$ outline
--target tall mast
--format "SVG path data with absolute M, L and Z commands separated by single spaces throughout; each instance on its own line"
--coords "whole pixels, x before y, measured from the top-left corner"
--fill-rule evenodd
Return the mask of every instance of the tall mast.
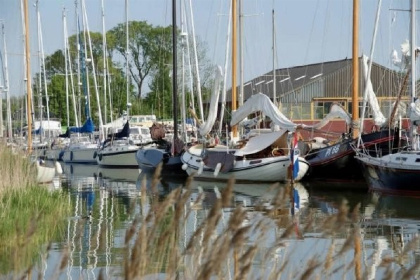
M 81 29 L 80 31 L 79 21 L 78 16 L 79 18 L 78 11 L 78 0 L 75 0 L 75 22 L 77 33 L 76 39 L 77 51 L 77 92 L 76 94 L 78 98 L 78 103 L 79 107 L 78 114 L 78 119 L 81 120 L 81 101 L 82 97 L 81 92 L 81 85 L 82 87 L 81 77 L 80 72 L 81 74 L 81 59 L 80 55 L 81 49 L 80 35 Z
M 273 63 L 273 102 L 276 106 L 278 105 L 277 101 L 276 90 L 276 71 L 275 67 L 276 55 L 275 33 L 275 13 L 273 8 L 272 13 L 272 45 Z
M 176 65 L 177 61 L 177 49 L 176 26 L 177 28 L 176 19 L 176 0 L 172 0 L 172 23 L 173 53 L 173 73 L 172 77 L 173 89 L 173 97 L 172 95 L 173 103 L 173 109 L 174 131 L 174 140 L 178 139 L 178 127 L 177 120 L 178 118 L 177 113 L 178 107 L 177 88 L 177 81 L 176 83 L 177 75 L 177 69 Z
M 237 107 L 236 100 L 237 100 L 236 91 L 236 83 L 237 85 L 236 76 L 236 64 L 237 32 L 237 25 L 236 21 L 237 15 L 237 11 L 236 0 L 232 0 L 232 97 L 231 104 L 232 112 L 236 111 Z M 232 136 L 235 140 L 236 139 L 238 135 L 237 127 L 236 125 L 232 127 Z
M 29 33 L 29 25 L 28 4 L 28 0 L 24 0 L 24 9 L 25 31 L 25 44 L 26 70 L 26 74 L 27 82 L 26 80 L 27 90 L 27 114 L 28 130 L 27 134 L 28 148 L 28 153 L 31 153 L 32 147 L 32 119 L 31 100 L 32 96 L 30 95 L 32 94 L 31 89 L 31 83 L 30 60 L 30 54 Z
M 62 16 L 63 24 L 63 31 L 64 37 L 63 35 L 64 43 L 64 50 L 65 70 L 65 82 L 66 102 L 66 114 L 67 122 L 66 124 L 68 128 L 70 125 L 69 101 L 68 74 L 67 52 L 67 46 L 66 42 L 67 34 L 66 17 L 65 12 L 66 14 L 65 8 L 63 8 Z
M 6 104 L 7 110 L 6 114 L 7 122 L 7 129 L 8 139 L 12 139 L 12 132 L 11 111 L 10 97 L 9 86 L 8 67 L 7 50 L 6 41 L 4 28 L 4 24 L 2 24 L 3 39 L 4 51 L 4 74 L 5 82 L 4 87 L 4 92 L 6 92 Z
M 416 45 L 415 27 L 416 21 L 415 12 L 416 14 L 415 0 L 411 0 L 411 14 L 410 31 L 411 39 L 410 46 L 411 68 L 411 101 L 414 105 L 415 102 L 416 96 L 416 67 L 415 63 L 416 55 Z M 417 126 L 412 124 L 410 132 L 411 138 L 412 147 L 414 150 L 418 150 L 418 145 L 414 144 L 416 139 L 414 135 L 417 130 Z
M 359 80 L 359 62 L 358 53 L 359 21 L 359 4 L 358 0 L 353 0 L 353 44 L 352 59 L 353 77 L 352 100 L 352 123 L 353 121 L 352 128 L 353 138 L 359 137 L 359 127 L 357 123 L 359 119 L 359 106 L 358 102 Z
M 104 2 L 105 1 L 101 0 L 102 18 L 102 41 L 103 61 L 103 85 L 104 105 L 104 123 L 107 123 L 107 79 L 106 50 L 106 40 L 105 19 Z
M 129 98 L 129 65 L 128 61 L 129 49 L 129 36 L 128 17 L 128 0 L 125 0 L 125 9 L 126 37 L 126 88 L 127 112 L 127 121 L 129 118 L 129 110 L 131 103 L 130 105 Z

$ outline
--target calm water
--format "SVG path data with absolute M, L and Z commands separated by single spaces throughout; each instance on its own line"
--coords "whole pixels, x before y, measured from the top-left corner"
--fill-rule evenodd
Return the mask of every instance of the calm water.
M 256 258 L 252 266 L 254 275 L 266 275 L 272 268 L 282 264 L 287 260 L 288 264 L 279 279 L 292 279 L 300 277 L 303 268 L 315 258 L 325 259 L 329 249 L 333 243 L 336 253 L 340 250 L 354 225 L 349 224 L 347 228 L 342 228 L 327 236 L 323 235 L 323 223 L 328 217 L 337 213 L 342 201 L 346 200 L 351 211 L 360 205 L 360 219 L 359 223 L 362 243 L 362 267 L 363 279 L 382 279 L 386 269 L 380 265 L 382 258 L 393 257 L 399 260 L 392 267 L 397 279 L 419 260 L 420 247 L 416 242 L 413 248 L 407 255 L 401 255 L 410 241 L 415 240 L 420 228 L 420 198 L 389 196 L 369 192 L 364 184 L 344 183 L 322 183 L 306 182 L 296 184 L 296 204 L 279 210 L 279 215 L 296 224 L 293 235 L 272 251 L 269 260 L 262 258 L 263 252 L 268 253 L 273 247 L 276 239 L 283 233 L 288 225 L 283 219 L 270 220 L 266 236 L 259 244 L 261 252 Z M 101 269 L 107 279 L 121 278 L 122 269 L 121 265 L 125 250 L 124 243 L 125 232 L 135 218 L 145 214 L 149 209 L 149 203 L 142 204 L 141 198 L 140 186 L 144 179 L 150 188 L 150 174 L 144 174 L 134 169 L 105 169 L 92 165 L 63 165 L 64 173 L 60 180 L 52 187 L 67 194 L 74 207 L 72 216 L 68 220 L 65 240 L 55 241 L 48 257 L 36 270 L 46 279 L 54 277 L 61 260 L 65 247 L 69 246 L 69 265 L 59 277 L 61 279 L 97 279 Z M 190 206 L 194 213 L 188 219 L 180 246 L 185 246 L 189 238 L 209 211 L 225 184 L 208 182 L 194 182 Z M 264 211 L 257 211 L 255 205 L 268 205 L 276 192 L 269 184 L 236 184 L 234 190 L 235 194 L 231 206 L 243 205 L 249 213 L 245 224 L 253 224 L 264 215 Z M 350 250 L 334 260 L 333 266 L 338 270 L 330 275 L 329 279 L 354 279 L 354 269 L 345 269 L 353 259 L 354 251 Z M 183 186 L 185 178 L 172 177 L 163 179 L 159 183 L 159 195 L 163 197 L 176 188 Z M 204 199 L 198 208 L 192 206 L 199 193 L 205 193 Z M 226 208 L 223 215 L 229 216 L 233 208 Z M 225 279 L 233 279 L 232 274 L 226 274 Z

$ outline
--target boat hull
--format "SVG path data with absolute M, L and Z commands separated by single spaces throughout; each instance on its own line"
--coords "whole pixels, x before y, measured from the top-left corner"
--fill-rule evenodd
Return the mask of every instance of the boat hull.
M 416 164 L 416 160 L 420 160 L 420 154 L 417 152 L 399 153 L 377 158 L 366 156 L 358 156 L 356 157 L 362 168 L 365 179 L 371 189 L 383 192 L 397 193 L 402 194 L 413 194 L 420 195 L 420 188 L 418 183 L 420 180 L 420 164 Z M 408 163 L 407 160 L 401 161 L 395 160 L 399 158 L 413 158 L 412 163 Z
M 40 183 L 47 183 L 52 182 L 54 178 L 56 175 L 56 168 L 54 167 L 42 165 L 37 162 L 36 161 L 37 175 L 37 182 Z
M 99 166 L 108 167 L 114 167 L 119 168 L 117 167 L 128 168 L 140 168 L 136 160 L 136 153 L 139 147 L 129 145 L 131 146 L 118 146 L 114 147 L 114 146 L 104 148 L 98 151 L 96 159 Z
M 62 158 L 63 162 L 68 163 L 78 163 L 93 164 L 97 164 L 96 156 L 97 156 L 97 146 L 90 148 L 82 148 L 71 150 L 65 150 L 63 155 Z
M 310 166 L 307 176 L 308 179 L 355 180 L 363 180 L 363 175 L 360 166 L 355 158 L 355 153 L 354 148 L 357 144 L 356 140 L 348 138 L 337 143 L 323 148 L 318 149 L 305 155 L 305 159 L 309 162 Z M 376 156 L 378 154 L 385 155 L 390 153 L 390 147 L 392 147 L 397 139 L 393 130 L 383 130 L 362 135 L 362 142 L 365 149 L 369 149 L 372 156 Z
M 273 182 L 281 182 L 288 181 L 290 177 L 290 171 L 291 161 L 289 156 L 282 156 L 239 160 L 235 161 L 232 168 L 226 172 L 215 172 L 215 169 L 206 166 L 202 160 L 202 157 L 198 153 L 186 151 L 181 157 L 183 163 L 183 167 L 190 176 L 193 176 L 198 179 L 227 180 L 233 177 L 237 182 L 248 181 Z M 301 157 L 298 158 L 299 170 L 298 174 L 295 180 L 297 181 L 301 180 L 308 170 L 309 166 L 308 162 Z
M 181 168 L 183 164 L 181 160 L 181 155 L 172 156 L 170 152 L 165 149 L 163 149 L 152 147 L 148 148 L 146 147 L 138 150 L 136 154 L 136 159 L 140 169 L 147 172 L 154 172 L 160 163 L 162 163 L 162 168 L 161 173 L 182 173 L 185 175 L 187 175 L 185 171 Z

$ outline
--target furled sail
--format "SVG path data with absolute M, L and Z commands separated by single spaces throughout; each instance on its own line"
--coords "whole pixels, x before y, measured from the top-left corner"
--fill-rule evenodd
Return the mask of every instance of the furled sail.
M 215 82 L 213 87 L 213 91 L 210 104 L 209 113 L 207 119 L 204 123 L 200 125 L 199 129 L 199 133 L 202 135 L 207 135 L 211 130 L 212 129 L 217 117 L 219 96 L 220 94 L 220 85 L 222 78 L 222 70 L 220 66 L 219 65 L 216 69 L 215 78 Z
M 375 125 L 380 126 L 381 126 L 386 123 L 386 119 L 382 113 L 375 93 L 373 89 L 372 83 L 370 77 L 366 76 L 368 75 L 368 58 L 367 56 L 363 56 L 363 64 L 364 76 L 366 83 L 366 93 L 367 101 L 369 102 L 373 117 Z

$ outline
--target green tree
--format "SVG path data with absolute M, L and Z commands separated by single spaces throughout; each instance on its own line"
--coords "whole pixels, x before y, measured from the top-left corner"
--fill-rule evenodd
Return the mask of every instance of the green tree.
M 119 24 L 108 32 L 107 36 L 108 40 L 108 48 L 111 52 L 115 52 L 123 58 L 122 64 L 125 68 L 125 63 L 128 62 L 129 72 L 136 86 L 138 99 L 144 97 L 142 90 L 144 84 L 146 80 L 153 71 L 157 71 L 159 63 L 165 63 L 169 61 L 171 57 L 171 27 L 155 27 L 149 24 L 145 21 L 132 21 L 128 23 L 129 32 L 128 53 L 127 57 L 126 34 L 126 23 Z

